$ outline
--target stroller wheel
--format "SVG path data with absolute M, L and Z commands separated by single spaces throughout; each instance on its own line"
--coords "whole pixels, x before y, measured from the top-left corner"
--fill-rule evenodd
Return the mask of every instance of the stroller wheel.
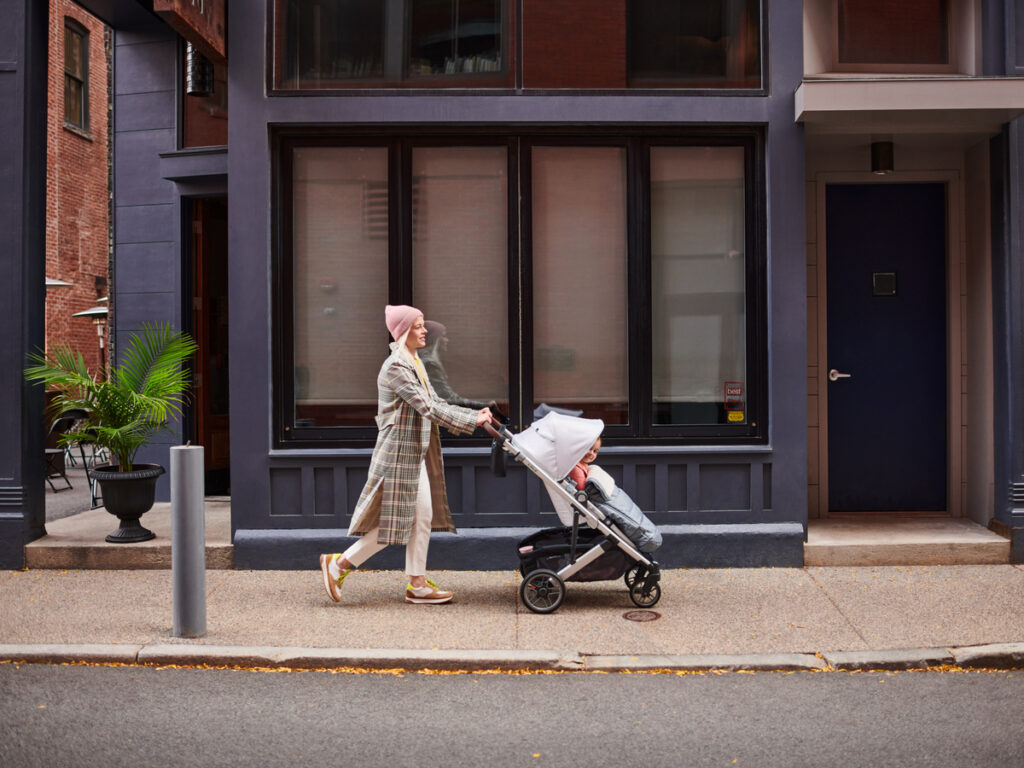
M 624 580 L 627 587 L 631 590 L 643 565 L 640 563 L 636 563 L 627 570 L 624 575 Z
M 560 606 L 564 599 L 565 593 L 565 586 L 563 581 L 555 572 L 545 569 L 541 569 L 529 573 L 521 583 L 519 592 L 522 602 L 532 611 L 536 613 L 552 613 Z
M 660 600 L 661 594 L 660 584 L 656 582 L 647 586 L 646 579 L 635 583 L 630 588 L 630 598 L 635 605 L 641 608 L 649 608 L 654 606 Z

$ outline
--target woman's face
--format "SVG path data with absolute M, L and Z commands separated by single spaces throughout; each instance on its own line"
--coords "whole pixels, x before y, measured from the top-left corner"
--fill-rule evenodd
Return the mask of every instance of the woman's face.
M 409 350 L 414 352 L 426 345 L 426 339 L 427 331 L 424 322 L 423 316 L 419 316 L 410 329 L 407 337 L 406 344 Z

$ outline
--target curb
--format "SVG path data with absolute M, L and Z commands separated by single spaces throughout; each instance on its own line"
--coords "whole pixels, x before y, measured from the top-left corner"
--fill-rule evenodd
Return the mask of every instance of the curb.
M 944 649 L 907 649 L 778 654 L 604 655 L 522 650 L 357 649 L 251 646 L 192 645 L 167 643 L 147 645 L 119 644 L 0 644 L 0 662 L 51 664 L 82 663 L 197 667 L 202 666 L 283 669 L 336 669 L 428 671 L 625 672 L 677 671 L 682 672 L 726 671 L 731 672 L 857 671 L 918 670 L 952 666 L 965 669 L 1024 669 L 1024 643 L 1003 643 Z

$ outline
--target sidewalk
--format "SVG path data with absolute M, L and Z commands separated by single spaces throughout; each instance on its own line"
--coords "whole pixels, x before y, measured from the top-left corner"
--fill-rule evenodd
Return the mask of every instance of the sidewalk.
M 965 565 L 843 568 L 829 567 L 665 571 L 655 620 L 636 622 L 624 617 L 635 609 L 622 582 L 568 583 L 566 600 L 554 615 L 535 615 L 518 602 L 519 574 L 511 571 L 450 571 L 433 575 L 457 596 L 448 606 L 416 606 L 403 603 L 404 575 L 391 571 L 357 571 L 345 582 L 342 602 L 336 605 L 325 595 L 319 571 L 207 571 L 207 634 L 199 639 L 172 637 L 172 573 L 168 570 L 127 571 L 77 570 L 0 571 L 0 661 L 76 661 L 296 668 L 573 670 L 710 669 L 896 669 L 940 666 L 1024 668 L 1024 565 Z

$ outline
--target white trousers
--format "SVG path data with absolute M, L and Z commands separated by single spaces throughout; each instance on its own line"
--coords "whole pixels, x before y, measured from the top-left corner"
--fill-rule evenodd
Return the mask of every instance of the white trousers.
M 429 479 L 426 468 L 425 462 L 421 462 L 420 475 L 413 523 L 406 549 L 406 573 L 409 577 L 426 575 L 426 563 L 433 515 Z M 360 566 L 376 553 L 384 549 L 387 545 L 378 543 L 379 527 L 375 528 L 363 535 L 345 551 L 343 556 L 354 566 Z

